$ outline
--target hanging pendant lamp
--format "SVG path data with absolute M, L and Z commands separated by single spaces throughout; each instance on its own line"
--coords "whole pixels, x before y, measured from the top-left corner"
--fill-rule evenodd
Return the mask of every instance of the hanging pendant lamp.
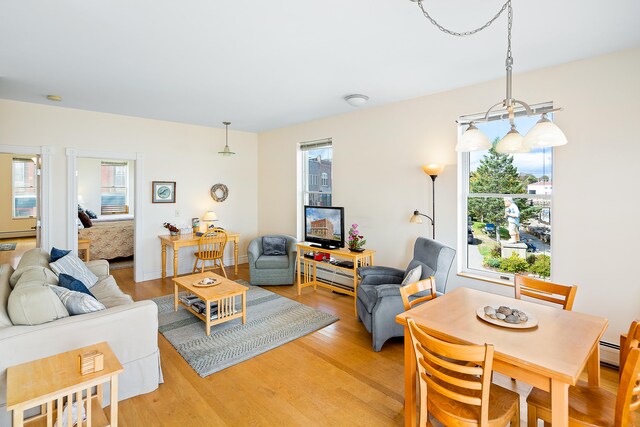
M 228 126 L 232 123 L 228 122 L 222 122 L 225 126 L 225 146 L 223 150 L 217 153 L 224 156 L 230 156 L 236 154 L 236 153 L 231 151 L 228 144 Z

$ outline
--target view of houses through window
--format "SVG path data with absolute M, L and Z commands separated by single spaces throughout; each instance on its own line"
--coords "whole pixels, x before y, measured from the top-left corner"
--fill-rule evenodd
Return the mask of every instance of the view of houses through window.
M 37 193 L 36 164 L 31 158 L 13 158 L 12 164 L 13 218 L 24 218 L 35 217 L 37 214 Z
M 302 162 L 302 176 L 303 200 L 303 205 L 320 206 L 332 206 L 332 148 L 331 139 L 316 141 L 301 144 Z
M 465 233 L 467 237 L 467 250 L 463 251 L 463 270 L 477 274 L 507 278 L 511 274 L 518 273 L 547 279 L 551 274 L 551 223 L 553 178 L 552 173 L 552 148 L 534 149 L 527 153 L 501 154 L 492 149 L 463 153 L 461 165 L 465 168 L 463 179 L 464 207 L 461 211 L 465 214 Z M 508 119 L 475 124 L 495 145 L 509 130 Z M 516 117 L 517 130 L 523 135 L 536 123 L 539 117 Z

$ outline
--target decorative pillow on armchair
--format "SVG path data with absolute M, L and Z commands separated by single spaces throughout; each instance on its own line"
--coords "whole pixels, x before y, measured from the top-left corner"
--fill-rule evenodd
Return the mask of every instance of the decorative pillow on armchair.
M 263 255 L 270 256 L 281 256 L 287 254 L 286 247 L 286 239 L 282 237 L 275 237 L 265 236 L 262 241 Z
M 420 280 L 422 273 L 422 267 L 423 266 L 419 265 L 407 272 L 401 284 L 402 286 L 417 282 Z

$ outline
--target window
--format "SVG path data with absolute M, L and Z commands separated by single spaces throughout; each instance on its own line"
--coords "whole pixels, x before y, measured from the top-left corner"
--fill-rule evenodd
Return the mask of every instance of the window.
M 12 183 L 13 205 L 13 218 L 23 218 L 36 217 L 37 213 L 37 195 L 36 164 L 32 159 L 14 158 L 12 162 Z
M 462 272 L 485 276 L 494 279 L 511 280 L 514 272 L 541 278 L 551 277 L 551 225 L 553 176 L 552 174 L 552 148 L 535 149 L 527 153 L 501 154 L 492 149 L 461 154 L 460 164 L 461 202 L 461 243 L 466 250 L 461 250 Z M 475 124 L 495 145 L 510 128 L 508 120 L 499 120 Z M 540 117 L 520 116 L 515 119 L 518 131 L 524 136 Z M 468 121 L 474 117 L 462 117 L 461 122 Z
M 118 212 L 126 212 L 128 196 L 127 192 L 128 178 L 128 162 L 111 162 L 103 161 L 101 164 L 101 205 L 103 212 L 107 206 L 111 210 L 115 207 L 122 207 Z
M 302 158 L 302 182 L 303 204 L 315 206 L 332 206 L 332 189 L 331 185 L 332 163 L 332 142 L 330 138 L 321 140 L 302 143 L 300 147 Z M 322 178 L 319 186 L 318 177 Z

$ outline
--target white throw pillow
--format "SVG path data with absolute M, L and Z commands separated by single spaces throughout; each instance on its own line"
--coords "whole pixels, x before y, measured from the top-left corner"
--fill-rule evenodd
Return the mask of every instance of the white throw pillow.
M 420 280 L 422 273 L 422 267 L 423 266 L 419 265 L 407 272 L 401 284 L 402 286 L 417 282 Z
M 106 307 L 95 298 L 85 293 L 74 291 L 59 286 L 51 285 L 49 286 L 57 295 L 71 316 L 72 315 L 85 314 L 106 309 Z
M 59 276 L 61 273 L 67 274 L 79 280 L 89 289 L 98 282 L 98 277 L 86 267 L 85 263 L 72 253 L 70 253 L 54 262 L 49 264 L 51 269 Z

